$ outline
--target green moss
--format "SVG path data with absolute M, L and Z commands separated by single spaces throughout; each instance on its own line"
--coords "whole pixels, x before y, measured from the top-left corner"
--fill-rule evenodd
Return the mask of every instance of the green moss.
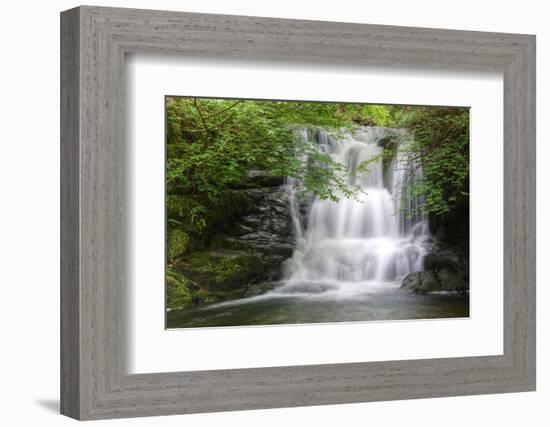
M 250 285 L 262 280 L 266 265 L 258 256 L 229 251 L 221 252 L 204 252 L 191 253 L 178 261 L 174 268 L 180 282 L 184 284 L 189 293 L 189 298 L 193 304 L 200 304 L 238 298 L 242 297 Z
M 185 253 L 188 247 L 190 239 L 188 234 L 174 227 L 169 234 L 168 245 L 168 258 L 172 259 Z
M 213 289 L 233 289 L 247 284 L 252 281 L 257 273 L 257 269 L 262 266 L 258 262 L 258 257 L 251 255 L 244 255 L 240 253 L 222 252 L 198 252 L 191 255 L 187 261 L 187 268 L 192 272 L 202 277 L 204 283 Z
M 166 278 L 167 292 L 167 308 L 174 309 L 181 308 L 190 305 L 192 302 L 192 294 L 189 289 L 189 280 L 172 269 L 168 269 Z

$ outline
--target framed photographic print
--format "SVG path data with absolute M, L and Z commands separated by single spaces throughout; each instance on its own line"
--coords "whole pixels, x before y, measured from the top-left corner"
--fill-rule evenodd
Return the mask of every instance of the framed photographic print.
M 436 318 L 469 317 L 469 108 L 372 105 L 312 102 L 166 97 L 167 132 L 166 199 L 167 254 L 166 269 L 168 328 Z
M 296 406 L 535 390 L 535 36 L 94 7 L 83 6 L 62 13 L 61 115 L 62 205 L 61 412 L 79 420 Z

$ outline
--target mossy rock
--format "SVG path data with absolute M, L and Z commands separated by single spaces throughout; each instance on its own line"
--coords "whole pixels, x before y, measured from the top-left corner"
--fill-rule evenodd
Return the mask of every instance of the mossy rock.
M 189 245 L 190 238 L 188 234 L 176 228 L 171 230 L 168 240 L 168 258 L 171 259 L 175 258 L 185 253 Z
M 192 304 L 192 294 L 189 288 L 190 283 L 185 277 L 170 269 L 168 269 L 166 279 L 167 304 L 167 308 L 174 309 L 182 308 L 191 304 Z
M 233 251 L 205 251 L 190 254 L 175 265 L 175 269 L 180 272 L 182 276 L 186 277 L 190 284 L 189 289 L 193 303 L 198 304 L 207 303 L 243 297 L 250 286 L 264 280 L 266 266 L 260 256 Z

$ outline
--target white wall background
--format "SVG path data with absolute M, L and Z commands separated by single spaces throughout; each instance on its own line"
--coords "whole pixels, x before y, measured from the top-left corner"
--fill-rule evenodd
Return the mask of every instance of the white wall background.
M 1 15 L 2 65 L 0 69 L 0 195 L 2 202 L 0 210 L 0 314 L 1 336 L 0 361 L 3 371 L 0 380 L 0 424 L 8 426 L 30 425 L 65 426 L 75 422 L 58 414 L 59 302 L 59 11 L 76 6 L 78 1 L 48 1 L 4 2 Z M 548 359 L 550 344 L 548 305 L 550 294 L 544 286 L 550 277 L 543 267 L 550 254 L 549 228 L 542 219 L 550 214 L 549 190 L 546 183 L 550 178 L 550 169 L 544 166 L 550 159 L 550 149 L 543 143 L 550 135 L 550 126 L 543 120 L 550 115 L 550 96 L 547 77 L 550 73 L 550 30 L 545 2 L 539 0 L 497 1 L 462 0 L 451 2 L 420 0 L 367 1 L 341 0 L 334 2 L 285 0 L 269 1 L 248 0 L 124 1 L 95 1 L 97 5 L 310 19 L 537 34 L 538 50 L 538 232 L 538 392 L 315 407 L 107 421 L 102 423 L 119 426 L 220 426 L 338 425 L 353 426 L 458 426 L 487 424 L 502 426 L 547 426 L 550 422 L 550 373 Z

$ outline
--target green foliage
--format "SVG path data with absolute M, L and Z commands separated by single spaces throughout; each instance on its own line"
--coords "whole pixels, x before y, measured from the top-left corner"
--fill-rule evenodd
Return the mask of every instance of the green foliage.
M 357 193 L 358 187 L 348 184 L 349 171 L 342 165 L 333 161 L 329 155 L 319 152 L 314 143 L 296 138 L 293 132 L 294 126 L 318 126 L 334 132 L 362 121 L 385 125 L 391 116 L 387 107 L 366 105 L 327 103 L 203 99 L 189 98 L 167 98 L 167 187 L 168 195 L 185 195 L 185 201 L 179 215 L 169 215 L 169 219 L 177 222 L 185 218 L 199 234 L 208 226 L 208 213 L 223 197 L 229 187 L 242 185 L 251 170 L 263 170 L 275 176 L 287 176 L 301 180 L 304 184 L 304 191 L 310 192 L 322 199 L 337 200 L 339 193 L 351 198 Z M 306 168 L 299 159 L 305 157 L 310 159 Z
M 441 215 L 446 213 L 458 204 L 467 203 L 469 187 L 469 110 L 464 108 L 404 107 L 393 107 L 393 117 L 397 126 L 409 128 L 414 134 L 414 139 L 406 146 L 401 148 L 409 160 L 416 159 L 423 169 L 423 179 L 414 181 L 409 191 L 413 195 L 423 194 L 426 202 L 418 208 L 434 215 Z
M 391 125 L 391 113 L 389 107 L 380 105 L 358 104 L 348 104 L 346 106 L 344 115 L 359 124 L 366 126 L 374 126 L 387 127 Z

